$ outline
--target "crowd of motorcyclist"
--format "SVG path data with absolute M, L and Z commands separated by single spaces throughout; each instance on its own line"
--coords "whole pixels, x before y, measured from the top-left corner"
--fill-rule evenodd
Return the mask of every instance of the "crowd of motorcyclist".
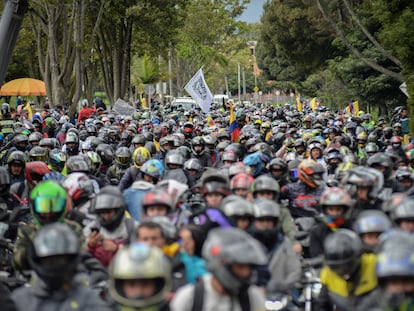
M 414 310 L 414 147 L 408 135 L 407 108 L 399 107 L 392 118 L 382 117 L 375 119 L 368 113 L 349 114 L 320 106 L 313 110 L 306 106 L 300 112 L 293 106 L 214 104 L 208 117 L 199 110 L 174 111 L 169 104 L 156 106 L 155 110 L 139 109 L 134 115 L 122 116 L 110 112 L 99 97 L 91 105 L 85 100 L 76 120 L 71 119 L 60 106 L 51 109 L 46 107 L 32 116 L 23 105 L 13 109 L 6 103 L 1 105 L 0 134 L 0 231 L 2 238 L 0 260 L 3 280 L 0 284 L 0 303 L 8 310 L 263 310 L 279 308 L 280 297 L 290 297 L 285 310 L 305 309 L 303 294 L 306 263 L 312 261 L 320 290 L 312 297 L 311 306 L 313 310 Z

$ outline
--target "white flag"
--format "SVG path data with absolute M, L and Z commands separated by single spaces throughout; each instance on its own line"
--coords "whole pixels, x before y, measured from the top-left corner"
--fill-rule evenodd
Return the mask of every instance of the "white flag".
M 204 77 L 202 67 L 192 78 L 186 85 L 184 88 L 190 95 L 199 105 L 201 109 L 206 114 L 210 109 L 211 104 L 213 99 L 213 96 L 206 83 Z

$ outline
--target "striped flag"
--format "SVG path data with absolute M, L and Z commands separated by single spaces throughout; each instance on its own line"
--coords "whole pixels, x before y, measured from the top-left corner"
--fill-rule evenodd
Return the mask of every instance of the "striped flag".
M 234 112 L 234 108 L 232 103 L 230 103 L 230 114 L 229 125 L 230 127 L 229 132 L 231 137 L 231 141 L 236 143 L 239 142 L 240 130 L 240 129 L 236 120 Z

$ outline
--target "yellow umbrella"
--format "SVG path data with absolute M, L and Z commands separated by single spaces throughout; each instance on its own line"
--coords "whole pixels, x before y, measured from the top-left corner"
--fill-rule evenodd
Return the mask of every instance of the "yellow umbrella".
M 0 90 L 0 96 L 15 96 L 19 95 L 24 96 L 46 96 L 46 87 L 44 82 L 40 80 L 29 78 L 19 78 L 21 79 L 16 79 L 8 82 L 3 85 Z

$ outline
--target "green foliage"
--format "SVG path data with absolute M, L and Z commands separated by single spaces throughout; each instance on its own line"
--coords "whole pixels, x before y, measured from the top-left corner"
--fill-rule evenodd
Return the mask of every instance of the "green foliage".
M 129 15 L 133 16 L 134 20 L 135 33 L 134 35 L 135 39 L 136 51 L 139 55 L 150 54 L 154 56 L 163 55 L 165 56 L 170 44 L 175 41 L 178 31 L 183 25 L 185 17 L 186 7 L 189 1 L 183 0 L 162 0 L 154 1 L 147 0 L 143 1 L 139 1 L 133 6 L 127 9 Z
M 153 84 L 159 81 L 163 74 L 166 74 L 161 71 L 161 66 L 157 59 L 152 58 L 148 55 L 144 55 L 143 57 L 137 58 L 139 57 L 134 57 L 132 62 L 132 66 L 131 70 L 133 78 L 132 80 L 139 83 L 146 84 Z
M 187 3 L 183 27 L 179 28 L 178 35 L 172 43 L 174 49 L 173 66 L 177 83 L 176 87 L 179 92 L 195 72 L 202 66 L 204 66 L 204 71 L 207 82 L 212 90 L 224 89 L 224 76 L 230 74 L 235 74 L 237 78 L 237 63 L 236 59 L 241 59 L 239 52 L 248 54 L 247 41 L 250 39 L 249 34 L 249 29 L 256 29 L 234 19 L 243 12 L 245 5 L 248 1 L 230 0 L 194 0 Z M 242 59 L 248 62 L 249 58 L 248 56 Z
M 266 3 L 264 14 L 262 18 L 262 29 L 260 37 L 260 44 L 259 63 L 269 67 L 269 71 L 266 73 L 270 79 L 279 79 L 279 75 L 284 79 L 292 79 L 296 81 L 301 81 L 306 76 L 325 66 L 325 61 L 332 54 L 333 50 L 330 44 L 333 38 L 332 34 L 317 10 L 314 6 L 309 6 L 308 1 L 296 0 L 287 1 L 273 0 Z

